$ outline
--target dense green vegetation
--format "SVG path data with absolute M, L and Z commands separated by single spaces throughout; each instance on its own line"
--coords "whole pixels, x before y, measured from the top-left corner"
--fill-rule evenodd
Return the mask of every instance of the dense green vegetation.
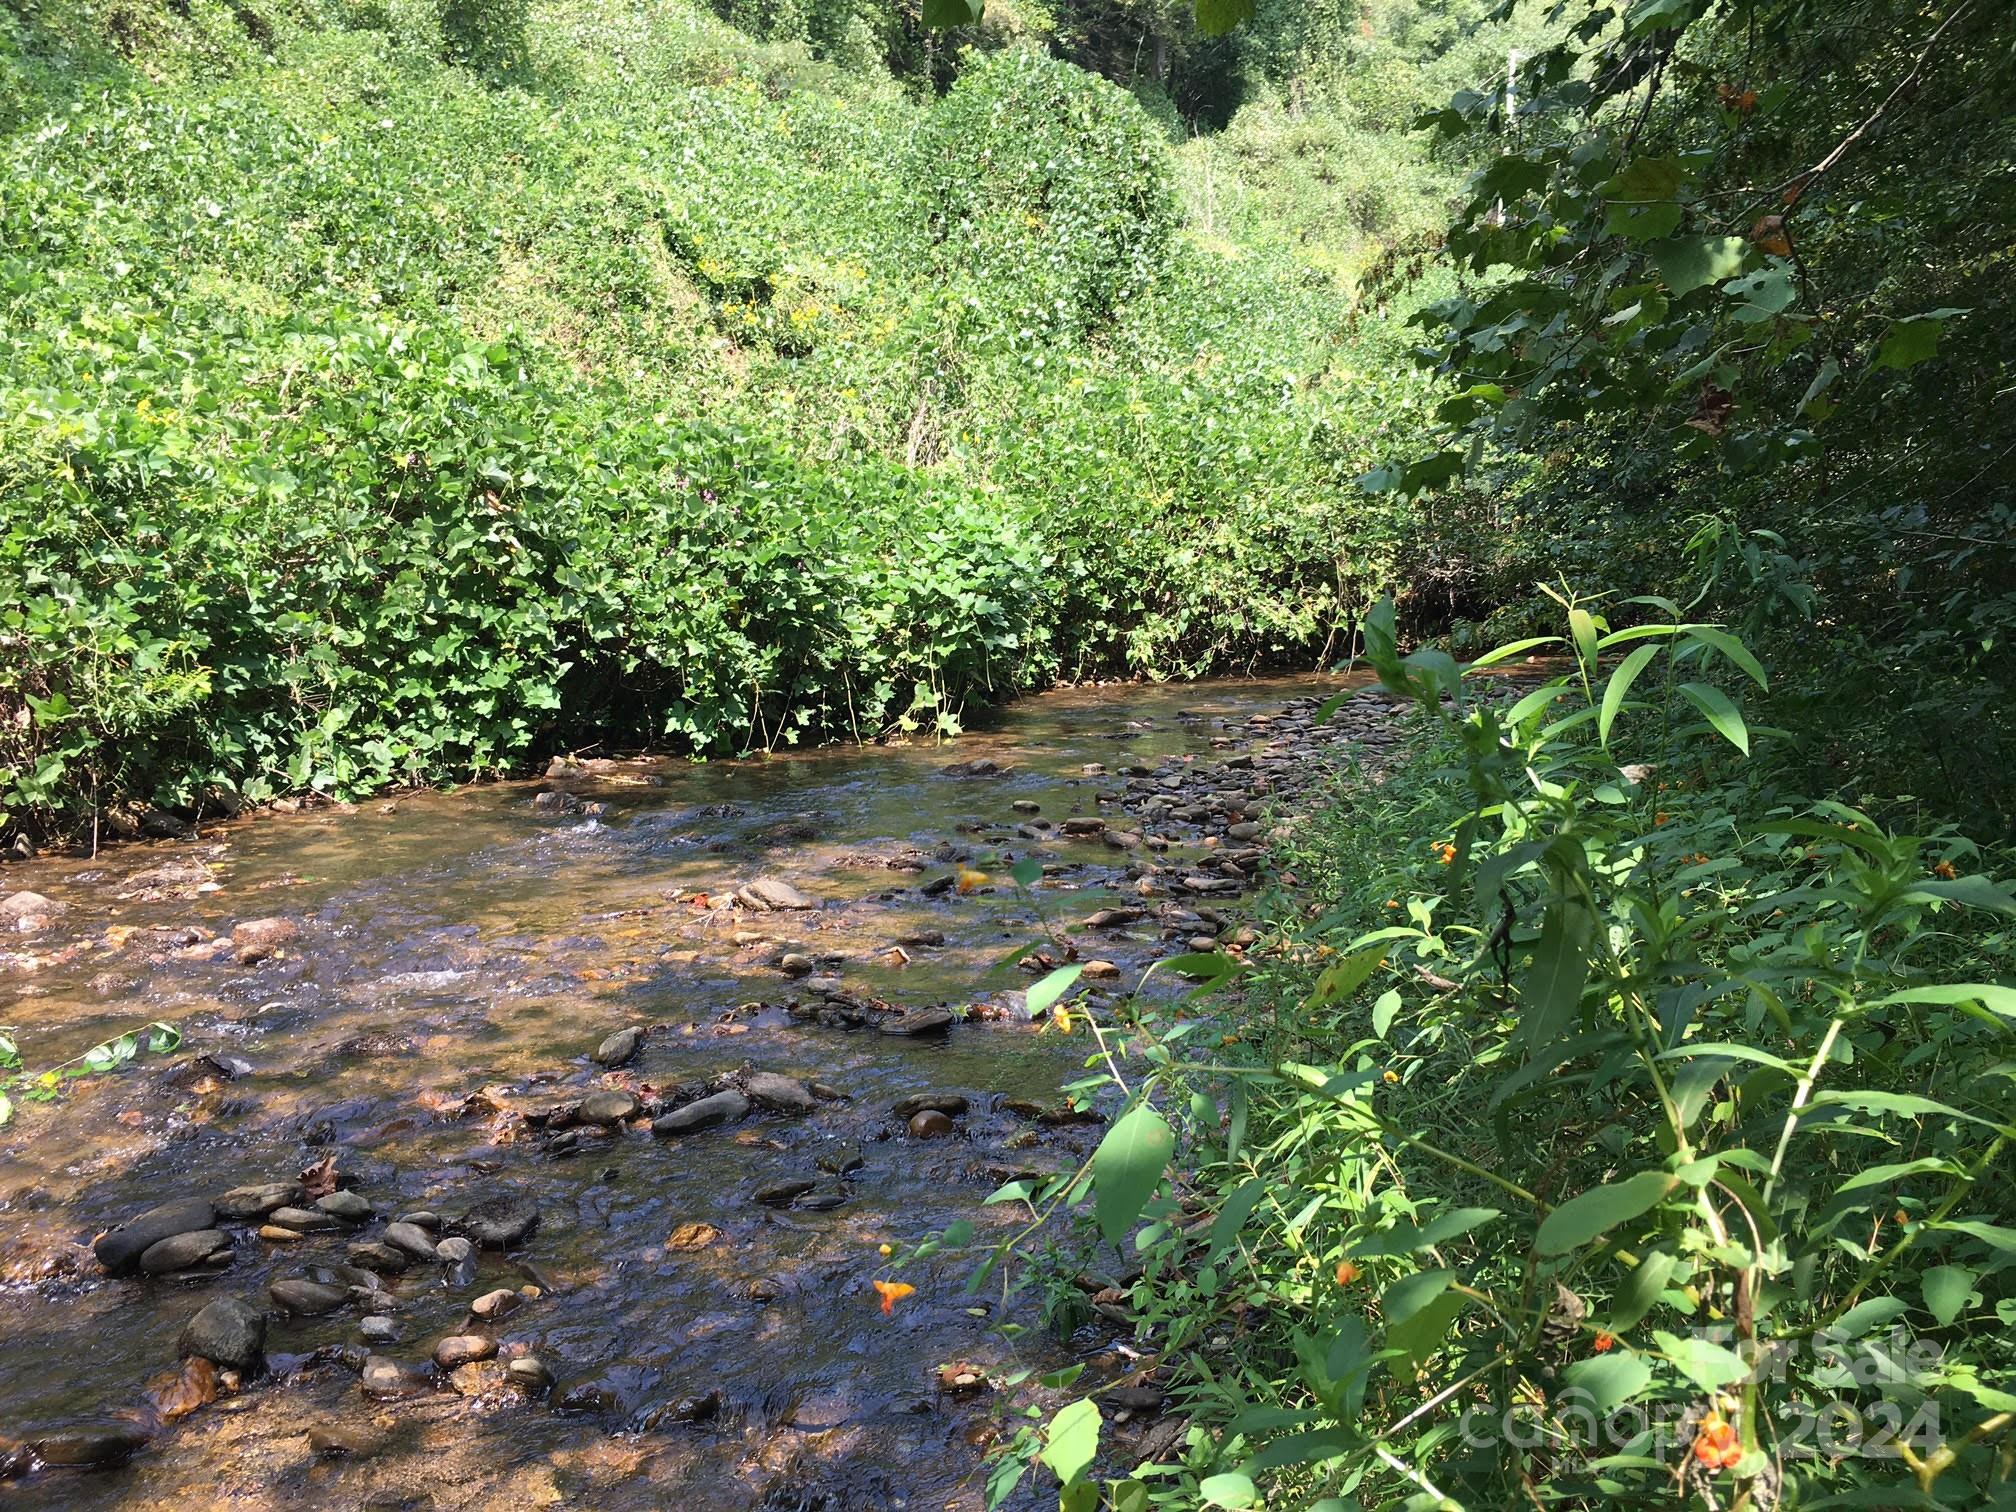
M 1214 148 L 1201 206 L 1177 192 L 1197 178 L 1135 97 L 1026 45 L 970 55 L 944 99 L 918 99 L 879 67 L 843 71 L 675 5 L 569 0 L 526 18 L 506 7 L 318 7 L 30 7 L 7 12 L 8 130 L 0 239 L 6 275 L 1 564 L 26 591 L 1 611 L 0 808 L 39 833 L 146 803 L 180 807 L 495 773 L 561 745 L 675 740 L 703 752 L 952 724 L 970 703 L 1064 675 L 1192 672 L 1316 654 L 1397 575 L 1400 504 L 1337 506 L 1426 393 L 1391 322 L 1361 320 L 1358 274 L 1427 240 L 1435 172 L 1415 153 L 1401 211 L 1368 184 L 1341 195 L 1306 243 L 1266 204 L 1301 146 L 1269 147 L 1265 123 Z

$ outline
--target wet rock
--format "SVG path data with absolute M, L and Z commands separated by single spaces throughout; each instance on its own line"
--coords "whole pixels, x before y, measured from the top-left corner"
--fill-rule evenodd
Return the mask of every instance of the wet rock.
M 773 1182 L 757 1189 L 752 1195 L 752 1200 L 765 1206 L 787 1206 L 814 1189 L 818 1183 L 808 1179 L 793 1178 Z
M 511 1360 L 507 1367 L 507 1373 L 512 1383 L 524 1390 L 538 1392 L 548 1389 L 553 1383 L 553 1377 L 549 1369 L 537 1355 L 527 1354 Z
M 955 1126 L 951 1118 L 944 1113 L 933 1109 L 926 1109 L 915 1114 L 908 1122 L 908 1131 L 912 1138 L 929 1139 L 947 1137 L 955 1132 Z
M 435 1257 L 444 1264 L 456 1264 L 473 1259 L 475 1247 L 470 1239 L 458 1236 L 452 1236 L 439 1241 L 435 1248 Z
M 462 1365 L 493 1358 L 498 1353 L 498 1344 L 494 1339 L 474 1334 L 460 1334 L 446 1337 L 437 1342 L 432 1352 L 434 1362 L 441 1370 L 452 1372 Z
M 372 1217 L 373 1209 L 369 1201 L 354 1192 L 346 1190 L 337 1190 L 318 1198 L 315 1203 L 316 1210 L 348 1223 L 361 1223 Z
M 114 1422 L 75 1425 L 29 1439 L 28 1444 L 34 1455 L 47 1465 L 69 1468 L 107 1468 L 125 1464 L 150 1441 L 151 1433 L 133 1423 Z
M 1122 973 L 1121 968 L 1113 962 L 1102 960 L 1093 960 L 1085 963 L 1081 975 L 1089 980 L 1108 980 L 1120 977 Z
M 602 1127 L 616 1126 L 640 1112 L 642 1104 L 635 1095 L 625 1090 L 616 1089 L 596 1092 L 583 1099 L 577 1114 L 579 1121 L 585 1124 Z
M 478 1203 L 465 1212 L 459 1224 L 462 1233 L 482 1248 L 507 1250 L 521 1244 L 539 1224 L 539 1207 L 531 1199 L 515 1194 L 503 1194 Z
M 401 1331 L 396 1321 L 389 1316 L 374 1314 L 360 1319 L 358 1327 L 360 1336 L 368 1342 L 377 1344 L 396 1343 L 401 1336 Z
M 946 937 L 942 931 L 934 929 L 921 929 L 900 934 L 895 943 L 908 947 L 940 947 L 944 945 Z
M 797 952 L 787 952 L 781 956 L 778 962 L 778 968 L 786 977 L 799 978 L 811 975 L 817 968 L 817 963 L 811 956 Z
M 702 1222 L 688 1222 L 677 1225 L 665 1242 L 665 1250 L 676 1253 L 690 1253 L 706 1249 L 721 1238 L 721 1231 L 713 1225 Z
M 435 1261 L 438 1257 L 437 1245 L 427 1231 L 412 1223 L 401 1221 L 388 1225 L 383 1236 L 384 1244 L 413 1258 L 425 1261 Z
M 906 1096 L 894 1105 L 892 1111 L 899 1118 L 908 1119 L 921 1112 L 934 1111 L 950 1116 L 961 1116 L 968 1112 L 970 1105 L 968 1098 L 958 1093 L 927 1092 Z
M 256 1231 L 258 1237 L 271 1243 L 287 1243 L 298 1242 L 308 1237 L 302 1231 L 268 1223 L 260 1226 Z
M 66 904 L 31 891 L 22 890 L 0 899 L 0 931 L 27 933 L 39 931 L 68 911 Z
M 179 1337 L 178 1350 L 182 1357 L 198 1356 L 248 1377 L 257 1375 L 263 1367 L 267 1321 L 265 1313 L 240 1298 L 222 1297 L 209 1302 L 188 1321 Z
M 1075 816 L 1064 819 L 1061 826 L 1062 833 L 1068 836 L 1083 837 L 1101 834 L 1107 829 L 1106 819 L 1095 816 Z
M 749 1098 L 739 1091 L 730 1089 L 697 1100 L 663 1115 L 653 1121 L 651 1126 L 654 1133 L 661 1136 L 678 1136 L 703 1130 L 739 1120 L 747 1115 L 751 1106 Z
M 498 1321 L 509 1316 L 522 1306 L 525 1299 L 521 1293 L 505 1288 L 499 1288 L 476 1298 L 470 1305 L 470 1311 L 473 1316 L 490 1321 Z
M 845 1186 L 835 1182 L 817 1184 L 812 1190 L 802 1194 L 792 1203 L 793 1207 L 807 1211 L 824 1211 L 837 1208 L 850 1199 Z
M 298 1316 L 320 1316 L 336 1311 L 348 1302 L 348 1292 L 342 1288 L 302 1279 L 284 1279 L 271 1284 L 268 1289 L 269 1298 L 284 1312 Z
M 605 1038 L 592 1054 L 591 1059 L 603 1066 L 613 1068 L 628 1063 L 637 1053 L 643 1040 L 643 1028 L 632 1025 L 616 1031 Z
M 912 1010 L 882 1022 L 879 1027 L 882 1033 L 900 1037 L 918 1037 L 944 1032 L 952 1026 L 955 1016 L 945 1008 L 924 1008 Z
M 949 873 L 932 879 L 920 886 L 919 891 L 924 897 L 938 897 L 952 890 L 957 879 Z
M 1102 843 L 1111 849 L 1123 851 L 1132 851 L 1140 848 L 1144 842 L 1142 836 L 1134 832 L 1114 829 L 1108 829 L 1101 835 Z
M 163 1205 L 144 1212 L 100 1236 L 94 1241 L 93 1250 L 101 1266 L 111 1275 L 124 1275 L 139 1269 L 143 1255 L 156 1244 L 182 1234 L 211 1230 L 215 1221 L 215 1211 L 209 1201 L 187 1200 Z
M 569 1388 L 555 1403 L 557 1410 L 600 1414 L 614 1411 L 619 1401 L 616 1391 L 598 1382 L 583 1382 Z
M 860 1169 L 865 1165 L 865 1159 L 859 1148 L 851 1145 L 845 1145 L 821 1151 L 815 1158 L 815 1165 L 822 1171 L 843 1176 Z
M 984 757 L 950 764 L 940 769 L 943 775 L 955 777 L 973 777 L 1004 774 L 1012 769 L 991 758 Z
M 397 1400 L 431 1393 L 434 1383 L 431 1374 L 423 1369 L 387 1357 L 374 1355 L 366 1359 L 360 1374 L 360 1389 L 366 1396 L 375 1400 Z
M 535 795 L 532 806 L 537 813 L 569 814 L 577 812 L 583 807 L 582 800 L 572 793 L 556 790 L 549 790 Z
M 1041 812 L 1041 805 L 1035 801 L 1024 799 L 1012 801 L 1010 806 L 1013 811 L 1024 814 L 1036 814 Z
M 812 900 L 790 884 L 777 879 L 760 879 L 737 890 L 735 897 L 744 906 L 757 912 L 810 910 L 816 906 Z
M 309 1450 L 319 1457 L 330 1458 L 344 1456 L 363 1458 L 376 1453 L 381 1446 L 381 1441 L 375 1436 L 364 1431 L 340 1425 L 323 1425 L 310 1429 L 306 1437 Z
M 636 1421 L 636 1426 L 643 1431 L 649 1431 L 665 1424 L 709 1421 L 717 1415 L 724 1403 L 724 1396 L 717 1388 L 704 1393 L 679 1397 L 641 1415 Z
M 401 1213 L 396 1221 L 422 1229 L 432 1233 L 440 1230 L 443 1225 L 443 1221 L 440 1215 L 430 1210 L 422 1209 Z
M 343 1224 L 335 1215 L 316 1209 L 281 1207 L 267 1214 L 268 1224 L 299 1233 L 328 1232 L 341 1228 Z
M 794 1078 L 771 1072 L 754 1072 L 743 1079 L 743 1090 L 757 1105 L 772 1111 L 803 1114 L 813 1111 L 817 1105 L 817 1100 L 810 1088 Z
M 350 1244 L 346 1252 L 351 1263 L 363 1269 L 385 1274 L 400 1274 L 409 1268 L 414 1257 L 403 1250 L 387 1243 L 372 1241 Z
M 238 962 L 243 965 L 255 964 L 272 956 L 283 946 L 299 938 L 302 926 L 295 920 L 282 917 L 270 917 L 238 922 L 231 931 L 231 947 Z
M 212 1204 L 219 1218 L 242 1221 L 263 1217 L 280 1208 L 306 1202 L 306 1193 L 299 1183 L 282 1181 L 237 1187 L 216 1197 Z
M 507 1382 L 508 1376 L 502 1361 L 471 1361 L 457 1367 L 448 1374 L 449 1383 L 453 1390 L 463 1397 L 480 1397 L 494 1394 Z
M 149 1247 L 141 1257 L 140 1268 L 145 1274 L 160 1275 L 192 1270 L 221 1268 L 229 1264 L 234 1254 L 232 1239 L 225 1231 L 210 1229 L 170 1236 Z
M 1226 833 L 1228 837 L 1236 841 L 1247 841 L 1257 838 L 1260 832 L 1260 824 L 1250 821 L 1242 821 L 1228 826 Z

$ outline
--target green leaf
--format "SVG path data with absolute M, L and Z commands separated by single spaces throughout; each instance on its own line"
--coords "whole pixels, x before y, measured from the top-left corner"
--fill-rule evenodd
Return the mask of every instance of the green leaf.
M 1521 1018 L 1517 1038 L 1530 1057 L 1557 1040 L 1578 1006 L 1589 974 L 1589 948 L 1594 936 L 1594 923 L 1589 911 L 1573 898 L 1562 898 L 1548 904 L 1533 957 L 1521 981 Z
M 1921 1278 L 1921 1291 L 1927 1309 L 1941 1326 L 1950 1325 L 1964 1308 L 1977 1280 L 1977 1272 L 1958 1265 L 1942 1265 L 1927 1270 Z
M 1031 1018 L 1040 1018 L 1075 984 L 1084 971 L 1084 964 L 1080 963 L 1058 968 L 1049 973 L 1030 988 L 1025 999 Z
M 1446 1290 L 1454 1277 L 1454 1273 L 1446 1268 L 1413 1273 L 1393 1283 L 1380 1298 L 1380 1311 L 1389 1329 L 1404 1323 Z
M 1768 690 L 1768 680 L 1761 664 L 1740 639 L 1719 627 L 1702 624 L 1690 624 L 1683 628 L 1688 638 L 1715 650 L 1727 658 L 1754 681 L 1760 690 Z
M 1445 1290 L 1415 1311 L 1399 1325 L 1389 1325 L 1386 1334 L 1386 1347 L 1400 1352 L 1392 1367 L 1396 1378 L 1403 1380 L 1411 1379 L 1425 1361 L 1443 1345 L 1456 1318 L 1468 1300 L 1459 1292 Z
M 1948 1219 L 1929 1223 L 1929 1228 L 1960 1233 L 2008 1253 L 2016 1253 L 2016 1229 L 1975 1220 L 1960 1220 Z
M 1599 1414 L 1605 1414 L 1635 1396 L 1650 1384 L 1653 1374 L 1649 1365 L 1635 1355 L 1626 1353 L 1588 1356 L 1568 1366 L 1563 1373 L 1564 1382 L 1572 1389 L 1578 1389 L 1588 1395 L 1592 1409 Z
M 1311 1008 L 1322 1007 L 1347 998 L 1357 991 L 1382 964 L 1387 954 L 1387 947 L 1380 946 L 1347 956 L 1333 963 L 1320 974 L 1304 1006 Z
M 1438 1214 L 1422 1227 L 1403 1221 L 1386 1230 L 1351 1245 L 1350 1252 L 1358 1258 L 1406 1254 L 1416 1250 L 1441 1244 L 1501 1216 L 1500 1210 L 1480 1207 L 1463 1207 Z
M 1255 13 L 1255 0 L 1196 0 L 1195 17 L 1198 28 L 1207 37 L 1223 36 L 1241 24 L 1252 19 Z
M 1759 270 L 1743 277 L 1731 280 L 1722 286 L 1724 295 L 1741 302 L 1732 317 L 1739 322 L 1752 323 L 1770 319 L 1786 310 L 1798 296 L 1789 268 L 1776 267 Z
M 1570 624 L 1573 641 L 1577 654 L 1586 672 L 1592 677 L 1597 673 L 1599 631 L 1594 617 L 1582 608 L 1570 609 Z
M 1173 1132 L 1161 1113 L 1145 1102 L 1130 1110 L 1109 1130 L 1092 1157 L 1091 1168 L 1095 1197 L 1095 1216 L 1100 1231 L 1109 1242 L 1118 1243 L 1136 1221 L 1162 1177 L 1174 1147 Z
M 1208 1505 L 1229 1509 L 1245 1509 L 1253 1507 L 1258 1502 L 1259 1492 L 1253 1481 L 1244 1474 L 1229 1472 L 1213 1475 L 1203 1480 L 1199 1487 L 1199 1493 Z
M 1661 648 L 1657 643 L 1647 643 L 1632 651 L 1610 676 L 1602 697 L 1598 722 L 1599 743 L 1607 748 L 1612 727 L 1632 684 Z
M 1726 694 L 1711 684 L 1691 682 L 1679 685 L 1678 691 L 1701 713 L 1713 729 L 1747 756 L 1750 750 L 1747 726 L 1740 712 Z
M 1836 1320 L 1829 1331 L 1842 1339 L 1854 1339 L 1893 1320 L 1908 1310 L 1908 1304 L 1896 1297 L 1882 1296 L 1867 1300 L 1850 1309 Z
M 1664 1331 L 1655 1331 L 1654 1338 L 1659 1349 L 1691 1381 L 1704 1392 L 1714 1392 L 1750 1375 L 1750 1367 L 1732 1351 L 1701 1338 L 1691 1337 L 1683 1339 Z
M 1064 1405 L 1050 1420 L 1046 1429 L 1044 1446 L 1038 1457 L 1068 1486 L 1077 1481 L 1091 1464 L 1096 1454 L 1101 1424 L 1099 1409 L 1091 1399 L 1081 1399 Z
M 1679 237 L 1654 243 L 1647 250 L 1661 278 L 1675 297 L 1681 297 L 1709 284 L 1721 282 L 1739 273 L 1748 251 L 1747 243 L 1739 236 L 1718 237 Z
M 1226 1199 L 1212 1226 L 1206 1264 L 1213 1263 L 1236 1243 L 1238 1234 L 1267 1190 L 1267 1182 L 1257 1177 L 1246 1181 Z
M 1812 1098 L 1809 1106 L 1815 1108 L 1830 1106 L 1846 1107 L 1862 1112 L 1906 1117 L 1939 1116 L 1957 1119 L 1990 1128 L 1998 1127 L 1986 1120 L 1960 1111 L 1944 1103 L 1914 1094 L 1888 1093 L 1855 1089 L 1820 1092 Z
M 1024 858 L 1010 867 L 1010 876 L 1014 882 L 1025 889 L 1032 888 L 1040 881 L 1043 874 L 1043 867 L 1041 862 L 1033 858 Z
M 1534 1248 L 1543 1255 L 1564 1253 L 1596 1239 L 1616 1225 L 1642 1215 L 1658 1205 L 1677 1183 L 1676 1178 L 1665 1172 L 1647 1170 L 1618 1183 L 1603 1184 L 1576 1195 L 1549 1213 L 1539 1226 Z
M 1110 1482 L 1107 1488 L 1107 1497 L 1111 1512 L 1150 1512 L 1150 1488 L 1142 1481 L 1132 1479 L 1122 1482 Z
M 978 24 L 982 18 L 985 0 L 923 0 L 923 22 L 926 27 L 936 29 L 948 29 Z
M 1873 370 L 1909 368 L 1930 359 L 1936 354 L 1943 329 L 1944 315 L 1963 311 L 1929 313 L 1897 321 L 1891 325 L 1880 342 L 1871 366 Z
M 1393 1022 L 1402 1005 L 1402 1000 L 1398 990 L 1388 990 L 1374 1002 L 1371 1017 L 1371 1026 L 1374 1034 L 1382 1040 L 1386 1039 Z
M 1646 1254 L 1626 1279 L 1612 1303 L 1608 1320 L 1612 1333 L 1621 1333 L 1636 1325 L 1657 1302 L 1679 1263 L 1675 1255 L 1663 1250 L 1655 1250 Z

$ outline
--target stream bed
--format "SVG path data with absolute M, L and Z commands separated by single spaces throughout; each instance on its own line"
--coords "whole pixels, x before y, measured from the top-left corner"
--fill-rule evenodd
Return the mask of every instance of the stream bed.
M 557 763 L 545 779 L 208 824 L 197 836 L 0 869 L 0 898 L 34 895 L 0 922 L 0 1015 L 34 1072 L 153 1019 L 179 1028 L 179 1048 L 67 1086 L 56 1104 L 22 1102 L 0 1137 L 0 1507 L 544 1507 L 746 1509 L 974 1508 L 1002 1395 L 953 1381 L 1084 1358 L 1115 1374 L 1127 1363 L 1095 1338 L 1003 1340 L 964 1277 L 1020 1209 L 979 1203 L 1005 1180 L 1075 1165 L 1102 1131 L 1059 1102 L 1087 1045 L 1031 1023 L 1021 997 L 1034 975 L 1002 958 L 1064 926 L 1093 998 L 1125 992 L 1157 956 L 1244 942 L 1240 903 L 1261 880 L 1270 810 L 1338 758 L 1396 740 L 1386 703 L 1363 698 L 1317 729 L 1312 706 L 1340 682 L 1311 678 L 1064 691 L 1025 700 L 951 745 L 833 750 L 704 765 L 657 759 Z M 904 1269 L 915 1291 L 883 1311 L 873 1282 L 896 1277 L 882 1256 L 966 1218 L 976 1245 Z M 1005 874 L 1026 857 L 1046 867 L 1032 895 Z

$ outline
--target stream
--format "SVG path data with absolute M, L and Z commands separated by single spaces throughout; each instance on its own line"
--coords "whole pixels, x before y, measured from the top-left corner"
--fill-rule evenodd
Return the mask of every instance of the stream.
M 546 778 L 205 824 L 198 836 L 0 868 L 0 895 L 47 899 L 0 936 L 0 1013 L 34 1072 L 153 1019 L 177 1025 L 181 1046 L 18 1105 L 0 1149 L 0 1507 L 544 1507 L 746 1509 L 974 1508 L 1001 1407 L 1044 1398 L 985 1386 L 1017 1367 L 1089 1359 L 1092 1381 L 1127 1369 L 1109 1324 L 1064 1341 L 1036 1329 L 1013 1346 L 994 1330 L 1000 1289 L 966 1295 L 964 1277 L 1023 1209 L 980 1202 L 1005 1180 L 1071 1167 L 1097 1143 L 1101 1121 L 1063 1107 L 1058 1086 L 1081 1072 L 1087 1040 L 1032 1025 L 1021 997 L 1035 974 L 1002 959 L 1057 924 L 1070 930 L 1091 1000 L 1123 994 L 1160 955 L 1238 946 L 1274 803 L 1347 751 L 1396 739 L 1383 702 L 1359 699 L 1318 730 L 1312 705 L 1341 682 L 1308 678 L 1062 691 L 1021 701 L 950 745 L 835 749 L 711 765 L 647 758 L 556 765 Z M 912 1244 L 963 1218 L 978 1228 L 974 1246 L 892 1271 L 879 1246 Z M 245 1359 L 178 1363 L 197 1312 L 213 1352 Z M 1044 863 L 1043 881 L 1025 893 L 1005 873 L 1025 857 Z M 884 1313 L 874 1280 L 915 1285 Z M 165 1205 L 172 1210 L 98 1244 L 93 1238 Z

